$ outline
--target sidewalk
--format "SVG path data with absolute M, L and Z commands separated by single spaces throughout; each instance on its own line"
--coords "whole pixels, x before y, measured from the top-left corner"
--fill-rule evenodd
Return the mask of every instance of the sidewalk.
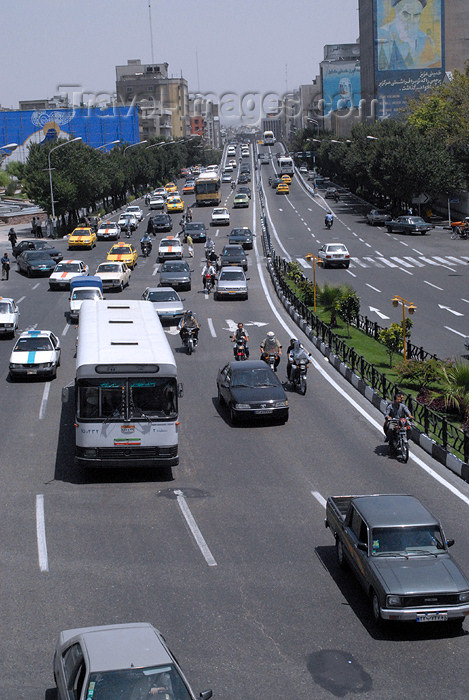
M 14 228 L 17 235 L 18 242 L 24 239 L 32 239 L 35 237 L 32 235 L 30 221 L 26 224 L 15 225 L 11 226 L 10 224 L 0 224 L 0 247 L 6 244 L 7 246 L 6 250 L 9 252 L 11 251 L 11 247 L 10 243 L 8 239 L 8 233 L 10 228 Z M 42 229 L 44 238 L 46 238 L 43 225 Z M 2 253 L 6 251 L 1 251 Z

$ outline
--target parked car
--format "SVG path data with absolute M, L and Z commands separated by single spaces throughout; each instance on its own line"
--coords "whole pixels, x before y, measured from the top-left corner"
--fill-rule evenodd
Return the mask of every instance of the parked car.
M 197 242 L 206 242 L 206 228 L 204 222 L 188 222 L 185 224 L 184 231 L 185 235 L 190 235 L 194 243 Z
M 173 321 L 178 323 L 184 313 L 183 303 L 178 293 L 172 287 L 147 287 L 142 295 L 142 299 L 151 301 L 161 320 Z
M 43 275 L 50 275 L 53 271 L 56 265 L 55 261 L 44 251 L 24 250 L 16 259 L 19 271 L 24 273 L 29 277 Z
M 386 222 L 391 221 L 392 217 L 386 210 L 380 209 L 373 209 L 366 214 L 366 219 L 368 224 L 372 226 L 385 224 Z
M 41 251 L 48 254 L 56 263 L 60 262 L 63 258 L 62 252 L 43 239 L 33 239 L 31 240 L 25 239 L 14 245 L 12 253 L 15 258 L 20 254 L 26 250 L 32 250 Z
M 95 275 L 102 280 L 102 285 L 104 290 L 109 289 L 116 289 L 122 291 L 130 282 L 131 271 L 125 262 L 119 261 L 112 262 L 108 261 L 98 264 Z
M 20 313 L 17 305 L 13 298 L 4 297 L 0 297 L 0 335 L 7 335 L 14 337 L 18 326 Z
M 327 243 L 319 248 L 318 256 L 324 268 L 331 267 L 343 267 L 348 268 L 350 264 L 350 255 L 348 250 L 344 244 L 340 243 Z
M 260 360 L 246 360 L 242 362 L 230 362 L 220 369 L 217 376 L 218 401 L 221 406 L 225 406 L 229 414 L 231 422 L 235 423 L 241 419 L 265 418 L 269 417 L 284 422 L 288 421 L 288 401 L 283 386 L 274 371 L 264 362 Z
M 240 244 L 245 250 L 252 249 L 253 245 L 253 235 L 251 231 L 248 227 L 237 227 L 232 229 L 229 235 L 229 244 Z
M 214 294 L 214 299 L 216 300 L 240 297 L 246 300 L 248 299 L 248 286 L 243 267 L 231 266 L 222 268 L 217 278 Z
M 160 286 L 168 286 L 174 289 L 183 289 L 191 290 L 191 272 L 188 262 L 181 260 L 167 260 L 162 265 L 159 272 L 160 280 Z
M 151 698 L 166 700 L 196 700 L 196 696 L 161 633 L 149 623 L 126 623 L 95 627 L 85 627 L 66 630 L 60 633 L 53 658 L 53 673 L 57 687 L 57 700 L 69 700 L 72 696 L 78 700 L 118 700 L 137 700 Z M 209 700 L 212 696 L 211 689 L 199 693 L 200 700 Z
M 416 216 L 401 216 L 396 219 L 387 222 L 386 227 L 388 232 L 399 232 L 409 234 L 417 234 L 424 235 L 433 228 L 433 225 L 425 222 L 423 218 Z
M 162 262 L 168 259 L 182 259 L 183 255 L 183 250 L 182 245 L 180 241 L 177 237 L 173 236 L 168 236 L 160 241 L 158 252 L 158 262 Z
M 221 267 L 232 266 L 238 266 L 242 267 L 244 271 L 247 271 L 248 266 L 247 257 L 242 245 L 236 244 L 229 244 L 224 246 L 220 259 L 220 263 Z
M 97 240 L 118 240 L 120 237 L 120 228 L 116 222 L 107 221 L 102 223 L 97 232 Z
M 218 207 L 213 209 L 211 219 L 211 225 L 217 226 L 222 225 L 230 225 L 230 217 L 228 209 L 224 207 Z
M 152 218 L 153 227 L 155 232 L 170 232 L 172 229 L 172 219 L 170 215 L 165 213 L 163 214 L 158 214 Z
M 57 368 L 60 364 L 60 342 L 56 335 L 51 331 L 47 330 L 30 330 L 22 333 L 15 344 L 10 357 L 9 368 L 10 378 L 14 379 L 18 377 L 32 377 L 34 376 L 55 378 L 57 372 Z

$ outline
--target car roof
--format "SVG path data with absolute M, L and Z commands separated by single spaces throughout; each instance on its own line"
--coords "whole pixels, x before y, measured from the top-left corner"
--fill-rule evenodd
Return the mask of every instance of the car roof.
M 431 525 L 437 525 L 438 522 L 416 497 L 409 495 L 374 495 L 370 496 L 360 496 L 353 499 L 354 504 L 367 522 L 373 527 L 406 526 Z
M 221 269 L 220 274 L 221 275 L 226 274 L 224 273 L 238 272 L 242 272 L 244 276 L 244 269 L 240 266 L 226 266 Z
M 274 376 L 276 376 L 269 366 L 264 361 L 260 360 L 246 360 L 242 362 L 231 361 L 233 362 L 228 363 L 232 371 L 236 372 L 244 370 L 267 369 L 271 371 Z
M 30 337 L 50 337 L 52 331 L 48 330 L 26 330 L 28 331 L 23 331 L 20 335 L 18 339 Z
M 86 651 L 90 672 L 101 672 L 134 667 L 139 668 L 173 663 L 173 660 L 158 637 L 158 630 L 148 623 L 127 623 L 127 624 L 82 628 L 71 630 L 67 630 L 61 633 L 61 640 L 68 641 L 76 637 Z

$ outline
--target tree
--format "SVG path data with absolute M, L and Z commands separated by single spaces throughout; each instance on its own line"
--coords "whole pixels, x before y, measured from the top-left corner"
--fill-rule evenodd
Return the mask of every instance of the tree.
M 354 318 L 356 318 L 360 310 L 360 301 L 355 291 L 346 294 L 339 299 L 336 304 L 336 308 L 340 316 L 346 321 L 347 325 L 348 338 L 350 338 L 350 324 Z
M 332 286 L 326 283 L 323 286 L 318 288 L 317 293 L 317 298 L 320 305 L 324 307 L 325 311 L 330 313 L 330 325 L 332 329 L 337 326 L 336 317 L 337 303 L 342 298 L 355 292 L 349 285 Z
M 467 422 L 469 411 L 469 364 L 461 362 L 456 362 L 451 367 L 442 367 L 441 375 L 444 383 L 443 390 L 446 407 L 451 406 L 457 410 L 461 419 Z
M 394 322 L 389 327 L 380 331 L 378 335 L 379 341 L 387 347 L 389 353 L 390 363 L 389 367 L 392 368 L 393 353 L 401 353 L 403 349 L 403 329 L 402 322 L 398 324 Z M 406 317 L 405 321 L 406 337 L 409 338 L 411 334 L 412 320 Z

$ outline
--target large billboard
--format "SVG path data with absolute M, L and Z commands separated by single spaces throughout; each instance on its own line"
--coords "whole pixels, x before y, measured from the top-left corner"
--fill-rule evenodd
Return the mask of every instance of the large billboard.
M 329 62 L 325 61 L 321 63 L 324 106 L 324 115 L 327 116 L 332 112 L 340 110 L 348 110 L 354 108 L 358 108 L 361 96 L 360 69 L 360 65 L 359 61 L 335 61 Z
M 117 140 L 128 145 L 139 142 L 138 113 L 137 106 L 122 107 L 96 108 L 82 108 L 16 111 L 0 112 L 0 145 L 17 144 L 14 148 L 6 149 L 1 155 L 8 154 L 3 163 L 10 160 L 27 162 L 29 144 L 81 137 L 89 147 L 96 148 Z
M 374 0 L 375 82 L 381 117 L 396 116 L 405 106 L 408 99 L 441 83 L 444 76 L 444 0 Z

